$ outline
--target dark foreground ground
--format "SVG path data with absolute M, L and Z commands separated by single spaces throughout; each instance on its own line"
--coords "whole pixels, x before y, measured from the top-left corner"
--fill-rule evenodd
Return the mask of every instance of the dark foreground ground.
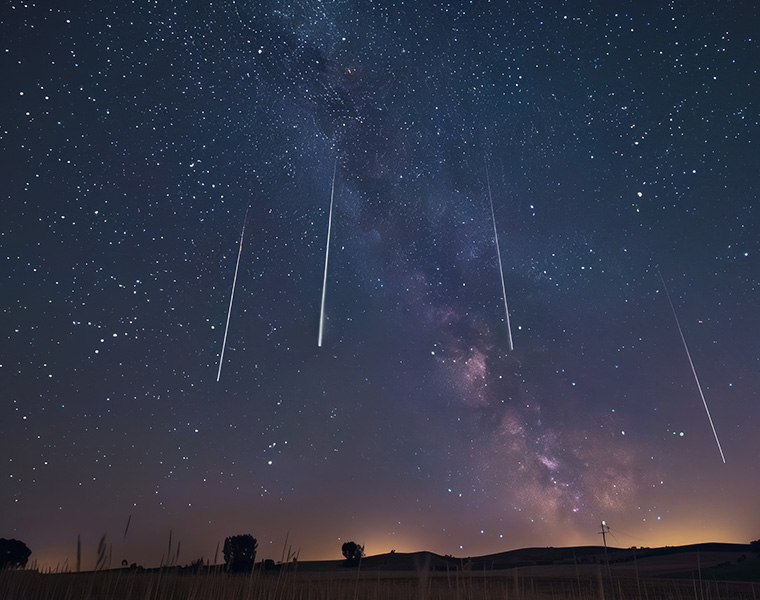
M 0 600 L 82 599 L 145 600 L 412 600 L 550 600 L 653 600 L 676 599 L 715 600 L 760 600 L 760 558 L 743 545 L 723 544 L 701 544 L 696 546 L 650 549 L 608 549 L 606 562 L 603 548 L 541 548 L 521 550 L 483 557 L 459 558 L 441 556 L 426 552 L 391 554 L 367 557 L 358 566 L 346 567 L 339 561 L 321 561 L 294 563 L 256 570 L 249 575 L 228 575 L 221 568 L 206 567 L 195 570 L 176 568 L 152 569 L 124 569 L 85 573 L 40 573 L 32 570 L 0 573 Z

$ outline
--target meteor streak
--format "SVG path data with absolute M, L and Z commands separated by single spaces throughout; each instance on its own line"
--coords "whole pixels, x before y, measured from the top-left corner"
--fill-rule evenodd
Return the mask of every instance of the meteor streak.
M 331 233 L 331 226 L 333 206 L 334 197 L 335 181 L 337 169 L 337 158 L 336 156 L 332 181 L 330 206 L 329 210 L 328 225 L 327 239 L 322 293 L 321 302 L 320 318 L 318 340 L 318 347 L 322 346 L 324 324 L 325 302 L 328 267 L 329 252 Z
M 666 284 L 662 274 L 658 271 L 675 319 L 680 336 L 698 389 L 718 448 L 724 465 L 726 460 L 714 426 L 706 400 L 694 365 L 676 312 Z
M 502 287 L 507 327 L 508 331 L 509 349 L 510 351 L 514 350 L 507 299 L 503 270 L 502 261 L 500 250 L 493 203 L 490 182 L 490 178 L 488 170 L 488 164 L 486 160 L 486 171 L 488 192 L 492 217 L 495 242 L 497 253 Z
M 219 363 L 217 379 L 219 383 L 223 364 L 223 360 L 230 320 L 231 313 L 239 267 L 242 250 L 246 223 L 247 219 L 248 209 L 247 209 L 242 228 L 236 265 L 233 281 L 230 301 L 227 318 L 221 353 Z

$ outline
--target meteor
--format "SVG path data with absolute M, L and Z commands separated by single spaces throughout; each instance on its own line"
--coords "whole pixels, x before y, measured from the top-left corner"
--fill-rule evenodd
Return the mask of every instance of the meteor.
M 724 465 L 726 460 L 712 419 L 702 388 L 683 333 L 681 326 L 665 281 L 662 275 L 658 270 L 665 292 L 672 310 L 675 321 L 692 371 L 709 422 L 719 451 Z
M 490 183 L 490 179 L 487 160 L 485 165 L 486 169 L 487 183 L 494 233 L 495 242 L 499 266 L 505 311 L 506 321 L 508 332 L 509 350 L 513 352 L 514 348 L 507 300 L 504 277 L 497 230 Z
M 219 364 L 217 377 L 217 381 L 219 383 L 223 364 L 223 360 L 230 320 L 231 313 L 239 267 L 242 250 L 246 223 L 247 219 L 248 210 L 247 208 L 245 215 L 239 243 L 239 248 L 236 265 L 233 281 L 230 302 L 227 317 L 225 330 Z
M 335 183 L 337 168 L 337 156 L 336 158 L 332 180 L 330 206 L 329 210 L 328 225 L 326 249 L 321 304 L 318 340 L 318 347 L 322 346 L 324 324 L 325 302 L 328 267 L 329 252 L 331 233 L 331 226 L 333 207 Z

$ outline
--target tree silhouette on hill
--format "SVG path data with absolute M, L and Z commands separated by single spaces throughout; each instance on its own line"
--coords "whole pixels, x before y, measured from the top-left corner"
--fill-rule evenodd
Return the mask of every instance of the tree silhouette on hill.
M 227 537 L 224 541 L 223 553 L 227 571 L 235 573 L 250 572 L 253 568 L 255 561 L 257 546 L 257 540 L 250 534 L 246 534 Z
M 21 568 L 25 567 L 31 554 L 31 550 L 27 547 L 25 543 L 15 539 L 6 539 L 2 538 L 0 541 L 0 570 Z
M 359 563 L 364 554 L 364 547 L 352 541 L 343 543 L 341 550 L 343 555 L 346 559 L 343 566 L 355 566 Z

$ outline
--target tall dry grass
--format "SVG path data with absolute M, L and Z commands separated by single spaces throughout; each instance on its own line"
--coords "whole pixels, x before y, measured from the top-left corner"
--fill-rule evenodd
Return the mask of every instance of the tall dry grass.
M 626 576 L 607 578 L 601 572 L 591 577 L 522 576 L 519 569 L 494 573 L 430 572 L 422 564 L 417 573 L 393 574 L 379 572 L 299 573 L 293 570 L 245 575 L 229 575 L 214 569 L 195 574 L 179 573 L 171 569 L 139 572 L 127 569 L 86 573 L 42 573 L 31 571 L 7 571 L 0 574 L 0 600 L 759 600 L 752 583 L 741 584 L 715 581 L 638 579 Z

